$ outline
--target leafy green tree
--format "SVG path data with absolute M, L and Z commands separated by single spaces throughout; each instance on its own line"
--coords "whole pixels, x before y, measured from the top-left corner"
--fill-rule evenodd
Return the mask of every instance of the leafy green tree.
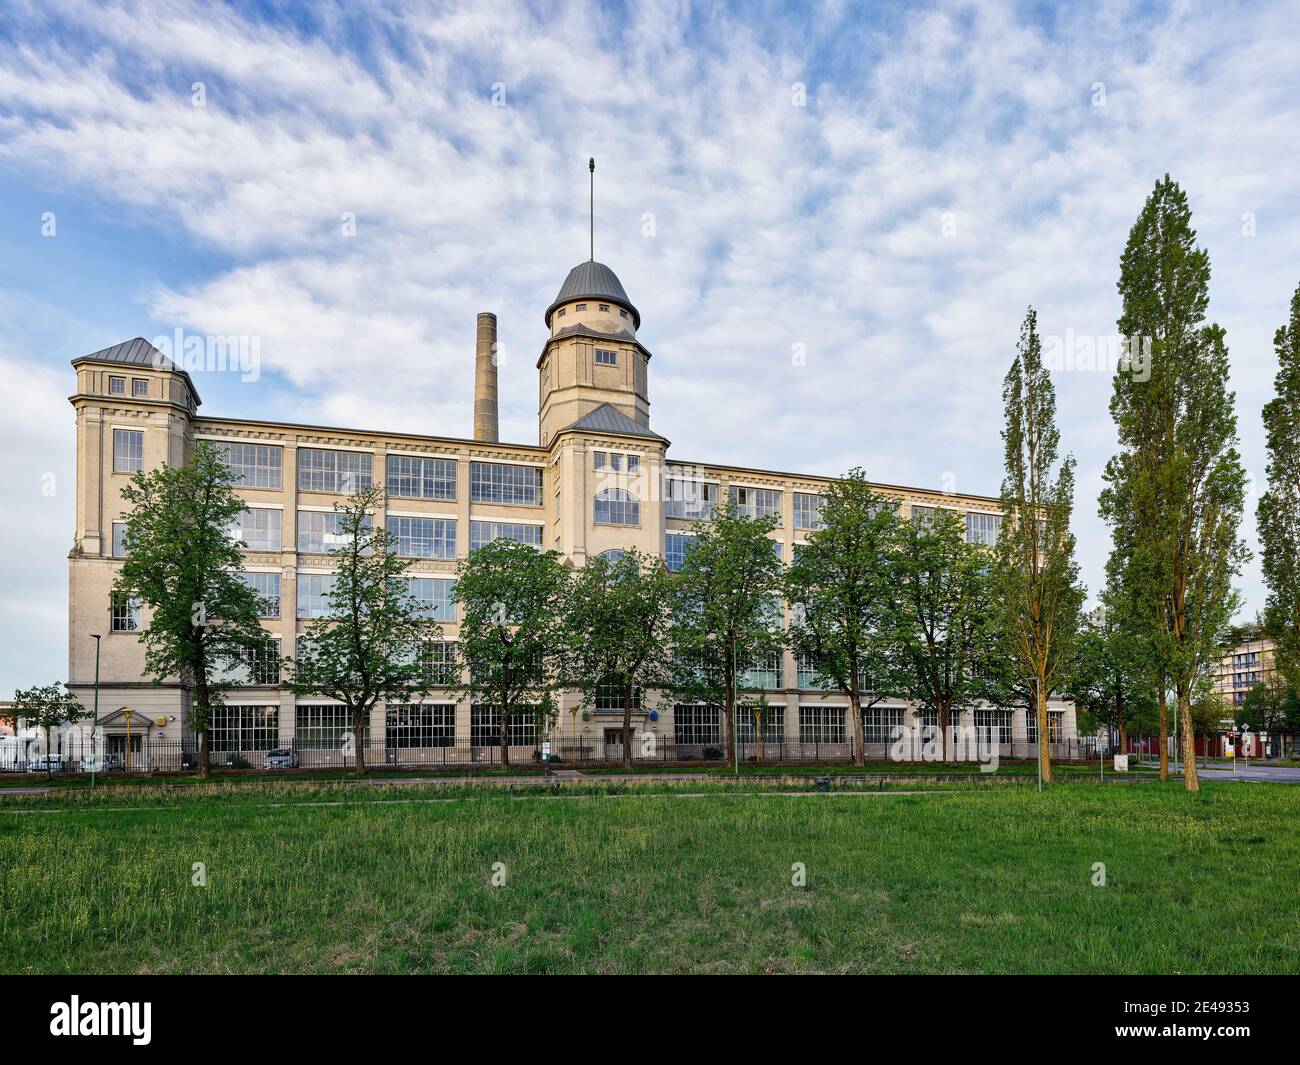
M 1150 357 L 1118 367 L 1111 403 L 1121 451 L 1107 464 L 1100 511 L 1116 531 L 1115 550 L 1123 553 L 1116 565 L 1133 597 L 1135 614 L 1149 626 L 1153 675 L 1162 705 L 1167 687 L 1175 692 L 1184 750 L 1194 750 L 1193 702 L 1202 678 L 1218 658 L 1218 643 L 1239 602 L 1231 584 L 1248 554 L 1237 533 L 1244 501 L 1245 475 L 1236 447 L 1235 395 L 1228 387 L 1229 362 L 1222 328 L 1205 322 L 1210 271 L 1208 254 L 1196 246 L 1185 194 L 1167 174 L 1155 187 L 1133 227 L 1122 259 L 1119 286 L 1123 307 L 1118 323 L 1120 332 Z M 1184 763 L 1185 787 L 1190 791 L 1200 790 L 1194 759 Z M 1163 725 L 1160 774 L 1167 774 Z
M 1238 728 L 1246 726 L 1256 733 L 1266 732 L 1272 734 L 1300 729 L 1300 693 L 1276 670 L 1268 680 L 1258 683 L 1247 692 L 1240 707 L 1236 708 L 1235 721 Z
M 811 664 L 821 684 L 832 686 L 848 697 L 851 710 L 855 763 L 864 764 L 862 712 L 868 705 L 900 690 L 892 629 L 895 585 L 893 564 L 901 531 L 896 506 L 873 493 L 862 469 L 854 469 L 843 479 L 832 483 L 823 494 L 819 509 L 820 528 L 811 532 L 784 576 L 785 597 L 794 607 L 787 638 L 795 653 Z
M 475 702 L 494 705 L 500 710 L 500 750 L 503 765 L 509 765 L 509 723 L 516 713 L 533 713 L 532 709 L 553 699 L 558 677 L 560 642 L 570 576 L 558 553 L 511 541 L 495 540 L 473 551 L 458 567 L 456 599 L 460 620 L 458 643 L 460 655 L 468 669 L 458 691 Z
M 175 676 L 192 687 L 189 723 L 199 739 L 199 775 L 208 774 L 208 738 L 212 715 L 255 649 L 265 646 L 266 634 L 259 618 L 259 598 L 242 576 L 244 543 L 230 536 L 231 525 L 248 504 L 231 487 L 229 470 L 217 448 L 200 441 L 185 465 L 137 472 L 121 491 L 123 502 L 131 508 L 125 516 L 125 556 L 113 586 L 114 597 L 136 601 L 149 608 L 149 619 L 140 636 L 145 648 L 146 668 L 156 684 Z
M 993 584 L 990 561 L 984 549 L 967 542 L 963 519 L 953 511 L 938 509 L 920 515 L 914 507 L 911 519 L 902 524 L 894 563 L 895 599 L 892 625 L 901 687 L 908 698 L 934 711 L 940 732 L 942 757 L 947 761 L 949 730 L 953 714 L 986 700 L 995 701 L 1003 694 L 998 671 L 1001 647 L 991 599 Z
M 52 731 L 65 725 L 91 717 L 92 713 L 64 684 L 56 683 L 16 691 L 10 715 L 16 730 L 20 721 L 29 727 L 43 730 L 47 756 L 53 752 Z M 52 772 L 52 762 L 47 758 L 46 764 L 48 772 Z
M 726 757 L 735 759 L 735 718 L 739 678 L 755 661 L 781 654 L 781 562 L 770 534 L 776 527 L 775 517 L 753 518 L 737 514 L 725 499 L 711 522 L 697 522 L 693 529 L 695 539 L 679 573 L 673 623 L 673 690 L 680 698 L 720 708 L 726 725 Z
M 371 711 L 380 702 L 406 702 L 421 696 L 432 680 L 423 660 L 424 645 L 440 636 L 440 627 L 426 616 L 426 609 L 410 591 L 408 575 L 412 560 L 397 558 L 385 528 L 374 526 L 370 513 L 385 502 L 385 489 L 377 484 L 333 506 L 338 518 L 338 542 L 328 552 L 335 575 L 325 614 L 310 621 L 298 644 L 287 686 L 297 695 L 326 695 L 348 707 L 357 772 L 366 772 L 366 737 Z
M 578 689 L 591 706 L 602 689 L 617 690 L 623 711 L 623 765 L 632 765 L 632 712 L 647 692 L 668 687 L 672 680 L 670 638 L 676 579 L 659 558 L 644 556 L 632 548 L 615 561 L 599 556 L 588 559 L 569 587 L 559 639 L 562 662 L 560 672 L 565 686 Z
M 1142 731 L 1156 720 L 1156 703 L 1149 666 L 1141 657 L 1144 644 L 1121 626 L 1122 614 L 1103 605 L 1085 618 L 1079 632 L 1065 689 L 1080 711 L 1087 713 L 1096 724 L 1114 727 L 1119 733 L 1121 750 L 1127 750 L 1130 729 Z
M 1263 417 L 1269 458 L 1267 468 L 1268 488 L 1257 504 L 1257 522 L 1260 537 L 1263 575 L 1269 590 L 1265 607 L 1265 626 L 1275 643 L 1277 666 L 1293 690 L 1300 691 L 1300 286 L 1291 301 L 1289 322 L 1276 331 L 1274 343 L 1280 366 L 1275 381 L 1276 396 L 1264 406 Z
M 1030 681 L 1038 727 L 1041 779 L 1051 781 L 1051 769 L 1047 706 L 1050 693 L 1062 685 L 1073 651 L 1084 596 L 1074 555 L 1075 539 L 1070 529 L 1073 501 L 1075 461 L 1072 456 L 1060 457 L 1054 386 L 1043 362 L 1034 309 L 1030 308 L 1022 326 L 1018 350 L 1004 382 L 1004 477 L 1001 489 L 1003 520 L 996 545 L 993 601 L 1011 665 L 1017 676 Z

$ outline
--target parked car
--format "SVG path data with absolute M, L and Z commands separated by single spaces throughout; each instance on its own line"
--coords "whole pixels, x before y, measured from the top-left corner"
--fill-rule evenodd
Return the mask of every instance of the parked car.
M 291 749 L 276 749 L 267 752 L 264 758 L 264 767 L 268 769 L 291 769 L 298 768 L 299 762 L 295 752 Z
M 63 757 L 54 755 L 42 755 L 34 758 L 27 763 L 27 772 L 54 773 L 61 773 L 65 769 Z
M 83 759 L 80 766 L 82 772 L 94 772 L 100 774 L 105 773 L 122 772 L 126 769 L 123 757 L 118 754 L 106 754 L 98 759 L 90 758 Z

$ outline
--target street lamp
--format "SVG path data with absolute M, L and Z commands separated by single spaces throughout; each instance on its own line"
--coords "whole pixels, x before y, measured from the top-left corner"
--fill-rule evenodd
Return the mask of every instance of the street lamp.
M 99 696 L 100 662 L 101 634 L 91 634 L 91 638 L 95 641 L 96 646 L 95 655 L 95 673 L 93 711 L 93 727 L 91 741 L 91 789 L 95 787 L 96 762 L 99 756 L 98 743 L 98 708 Z
M 132 770 L 132 765 L 131 722 L 134 711 L 132 707 L 123 707 L 122 711 L 126 724 L 126 772 L 129 774 Z

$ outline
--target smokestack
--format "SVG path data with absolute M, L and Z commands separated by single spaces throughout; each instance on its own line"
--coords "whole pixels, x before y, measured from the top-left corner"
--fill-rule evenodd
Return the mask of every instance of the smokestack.
M 477 315 L 476 354 L 474 399 L 474 439 L 480 441 L 498 442 L 498 392 L 496 355 L 497 333 L 497 320 L 494 313 L 484 312 Z

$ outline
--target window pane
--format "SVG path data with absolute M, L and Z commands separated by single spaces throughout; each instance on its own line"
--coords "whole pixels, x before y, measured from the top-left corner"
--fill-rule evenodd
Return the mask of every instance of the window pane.
M 607 489 L 597 493 L 594 503 L 594 522 L 598 524 L 621 525 L 638 525 L 640 521 L 639 512 L 639 502 L 629 493 L 620 489 Z
M 542 474 L 541 468 L 497 463 L 473 462 L 471 466 L 471 497 L 472 501 L 521 505 L 540 505 Z
M 452 500 L 456 499 L 457 471 L 457 461 L 450 459 L 439 459 L 389 455 L 387 461 L 387 489 L 390 495 L 406 498 Z
M 279 446 L 248 443 L 217 442 L 212 445 L 221 452 L 230 474 L 231 482 L 242 487 L 280 489 L 282 485 L 283 448 Z
M 143 469 L 143 431 L 115 429 L 113 433 L 113 468 L 115 472 L 133 473 Z
M 519 523 L 495 522 L 471 520 L 470 551 L 474 550 L 494 540 L 503 539 L 540 547 L 542 543 L 542 526 Z
M 446 519 L 389 516 L 387 520 L 387 531 L 390 538 L 390 546 L 398 556 L 425 558 L 456 558 L 456 520 Z
M 298 490 L 346 494 L 354 494 L 372 487 L 372 455 L 364 452 L 357 452 L 298 448 Z
M 244 541 L 249 550 L 280 551 L 282 546 L 281 533 L 281 524 L 282 512 L 276 509 L 264 508 L 249 508 L 238 517 L 231 531 L 232 537 Z

